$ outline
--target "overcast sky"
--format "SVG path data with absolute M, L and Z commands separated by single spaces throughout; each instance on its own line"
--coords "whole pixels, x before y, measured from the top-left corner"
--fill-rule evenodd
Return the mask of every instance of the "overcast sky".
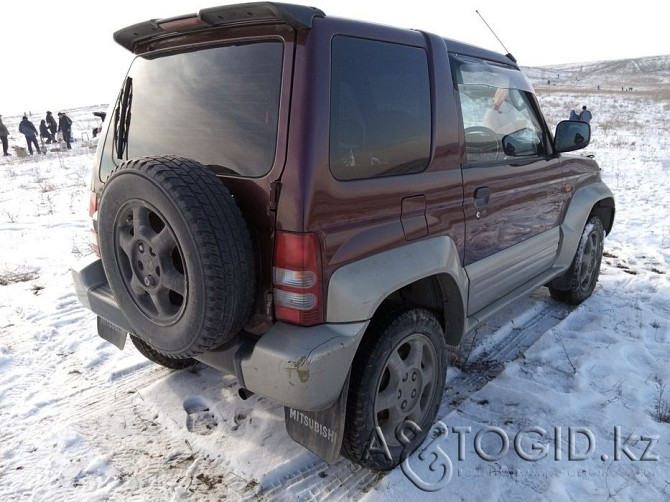
M 314 0 L 305 3 L 322 9 L 327 15 L 352 18 L 409 28 L 420 29 L 501 52 L 505 52 L 475 11 L 479 11 L 522 66 L 535 66 L 662 55 L 670 55 L 670 37 L 668 30 L 670 1 L 638 0 L 622 3 L 606 0 L 562 1 L 516 0 L 451 0 L 395 2 L 376 0 Z M 12 115 L 30 111 L 41 117 L 47 109 L 54 112 L 71 107 L 108 103 L 114 98 L 131 58 L 130 54 L 112 41 L 112 33 L 125 26 L 153 18 L 161 18 L 195 12 L 201 8 L 219 5 L 226 1 L 188 0 L 37 0 L 32 2 L 3 0 L 0 9 L 0 114 Z

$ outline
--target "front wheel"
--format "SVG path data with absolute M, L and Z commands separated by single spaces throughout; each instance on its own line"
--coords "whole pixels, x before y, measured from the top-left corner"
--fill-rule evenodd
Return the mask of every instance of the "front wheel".
M 414 451 L 422 442 L 431 427 L 441 400 L 446 374 L 446 346 L 441 325 L 433 314 L 423 309 L 411 309 L 393 312 L 373 320 L 353 362 L 347 408 L 346 426 L 342 449 L 343 455 L 355 462 L 375 470 L 387 470 L 396 466 Z
M 577 305 L 581 303 L 591 295 L 595 288 L 598 279 L 603 251 L 604 229 L 601 221 L 597 216 L 593 216 L 588 222 L 583 231 L 577 251 L 572 264 L 566 273 L 549 284 L 550 295 L 555 299 L 568 304 Z

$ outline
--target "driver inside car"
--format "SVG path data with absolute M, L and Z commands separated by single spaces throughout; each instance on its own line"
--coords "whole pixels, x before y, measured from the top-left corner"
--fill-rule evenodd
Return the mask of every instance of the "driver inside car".
M 486 126 L 495 132 L 500 135 L 506 135 L 518 131 L 527 127 L 527 121 L 509 101 L 509 88 L 498 88 L 495 95 L 492 107 L 487 110 L 485 117 Z

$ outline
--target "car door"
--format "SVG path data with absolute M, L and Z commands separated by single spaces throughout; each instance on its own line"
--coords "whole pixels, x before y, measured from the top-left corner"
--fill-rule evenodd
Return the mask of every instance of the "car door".
M 464 263 L 470 282 L 468 304 L 468 315 L 474 314 L 551 267 L 556 257 L 560 238 L 559 221 L 570 192 L 563 182 L 564 175 L 557 157 L 550 155 L 546 128 L 538 113 L 530 85 L 519 70 L 470 58 L 461 58 L 454 64 L 462 115 L 465 150 L 462 163 L 465 227 L 465 244 Z

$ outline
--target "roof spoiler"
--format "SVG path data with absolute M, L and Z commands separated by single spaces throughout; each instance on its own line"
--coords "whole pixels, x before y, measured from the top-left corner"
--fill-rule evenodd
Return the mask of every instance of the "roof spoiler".
M 187 31 L 214 26 L 268 23 L 284 23 L 296 29 L 311 29 L 314 17 L 325 17 L 324 13 L 316 8 L 304 6 L 272 2 L 255 2 L 249 3 L 229 5 L 202 9 L 198 13 L 163 19 L 153 19 L 127 27 L 117 31 L 113 35 L 114 41 L 133 53 L 139 43 L 155 37 L 170 33 Z

